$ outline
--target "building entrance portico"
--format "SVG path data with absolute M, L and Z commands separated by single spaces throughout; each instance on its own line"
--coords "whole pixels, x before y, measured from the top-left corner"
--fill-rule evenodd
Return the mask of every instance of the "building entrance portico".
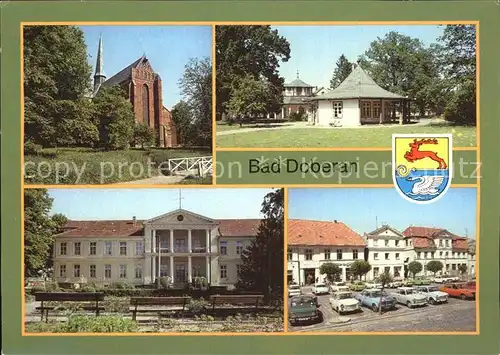
M 145 282 L 155 282 L 157 277 L 168 276 L 171 283 L 179 284 L 192 282 L 193 278 L 198 276 L 207 278 L 208 282 L 211 283 L 211 260 L 217 256 L 216 233 L 217 222 L 208 218 L 180 209 L 144 222 L 146 238 L 146 273 L 150 274 L 145 276 Z

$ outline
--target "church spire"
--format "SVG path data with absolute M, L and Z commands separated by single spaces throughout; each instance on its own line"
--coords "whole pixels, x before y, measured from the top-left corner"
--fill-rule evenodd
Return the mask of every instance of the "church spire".
M 102 83 L 105 81 L 106 77 L 104 72 L 103 63 L 102 39 L 102 35 L 100 35 L 99 40 L 98 50 L 96 64 L 94 78 L 94 91 L 97 91 Z

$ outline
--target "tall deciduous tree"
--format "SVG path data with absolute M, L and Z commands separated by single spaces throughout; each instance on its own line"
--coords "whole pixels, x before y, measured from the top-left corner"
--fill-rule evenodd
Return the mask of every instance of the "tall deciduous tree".
M 211 147 L 212 141 L 212 63 L 208 57 L 203 59 L 192 59 L 186 64 L 183 76 L 179 82 L 180 87 L 185 100 L 189 106 L 193 119 L 192 124 L 196 133 L 198 146 Z
M 412 275 L 413 278 L 415 278 L 416 274 L 420 273 L 423 269 L 423 267 L 421 263 L 417 261 L 413 261 L 408 264 L 408 270 Z
M 460 124 L 476 124 L 476 97 L 477 93 L 476 80 L 476 29 L 475 25 L 447 25 L 444 30 L 443 34 L 438 40 L 439 45 L 434 47 L 439 56 L 439 61 L 443 68 L 443 74 L 448 87 L 449 92 L 451 92 L 451 98 L 446 106 L 445 115 L 445 119 Z
M 190 107 L 187 102 L 181 101 L 172 108 L 172 120 L 174 121 L 177 132 L 183 145 L 190 146 L 196 145 L 197 134 L 192 112 Z
M 333 73 L 333 76 L 330 82 L 330 89 L 334 89 L 340 85 L 349 75 L 352 71 L 352 63 L 349 62 L 347 58 L 343 53 L 339 58 L 336 63 L 336 66 Z
M 283 281 L 284 269 L 284 189 L 279 189 L 267 194 L 264 199 L 261 212 L 264 217 L 261 222 L 256 238 L 249 247 L 244 250 L 242 254 L 242 266 L 240 270 L 238 286 L 242 288 L 258 292 L 281 299 L 283 295 L 284 279 Z
M 385 37 L 379 38 L 371 43 L 369 48 L 360 58 L 359 63 L 365 69 L 380 86 L 387 90 L 415 99 L 415 103 L 421 114 L 424 114 L 428 104 L 427 100 L 430 94 L 425 90 L 438 79 L 438 74 L 436 64 L 433 56 L 430 50 L 424 46 L 421 40 L 395 32 L 389 32 Z
M 142 148 L 146 147 L 150 147 L 154 145 L 156 136 L 155 134 L 155 130 L 144 123 L 136 123 L 134 127 L 134 141 L 135 145 L 139 145 Z
M 127 97 L 125 91 L 118 86 L 102 87 L 93 101 L 97 115 L 97 120 L 100 125 L 100 132 L 101 142 L 106 149 L 112 150 L 128 148 L 133 139 L 134 132 L 135 118 L 133 113 L 131 104 Z
M 90 91 L 91 66 L 87 63 L 87 52 L 82 30 L 74 26 L 25 26 L 23 34 L 24 64 L 24 98 L 25 120 L 25 141 L 45 146 L 92 145 L 97 139 L 97 132 L 92 123 L 92 115 L 88 103 L 84 98 Z
M 250 117 L 263 116 L 267 111 L 267 106 L 266 102 L 269 95 L 269 85 L 261 79 L 256 79 L 251 75 L 248 75 L 238 78 L 233 81 L 232 94 L 227 106 L 229 116 L 234 118 L 239 122 L 241 126 L 245 118 Z
M 426 269 L 434 274 L 434 276 L 435 276 L 437 272 L 441 271 L 443 268 L 444 267 L 442 262 L 438 260 L 432 260 L 426 265 Z
M 371 269 L 372 268 L 369 262 L 364 260 L 357 260 L 352 263 L 351 262 L 350 269 L 352 274 L 360 278 L 368 273 Z
M 388 272 L 383 272 L 379 277 L 379 283 L 382 285 L 381 290 L 381 295 L 379 301 L 379 314 L 382 314 L 382 301 L 384 294 L 384 290 L 386 286 L 387 285 L 393 281 L 393 279 L 392 275 Z
M 337 265 L 333 263 L 325 263 L 320 266 L 320 274 L 324 274 L 328 275 L 326 277 L 329 282 L 334 282 L 338 280 L 342 273 L 342 269 Z
M 51 253 L 54 241 L 54 235 L 67 221 L 66 217 L 60 214 L 57 214 L 51 217 L 49 213 L 52 206 L 53 200 L 48 194 L 47 189 L 26 189 L 24 192 L 24 260 L 25 258 L 24 268 L 25 276 L 39 276 L 39 272 L 45 270 L 50 267 L 52 258 Z
M 250 75 L 256 80 L 263 79 L 269 84 L 268 96 L 265 101 L 267 112 L 277 112 L 281 106 L 282 100 L 284 79 L 279 74 L 278 70 L 280 61 L 285 62 L 290 58 L 290 46 L 288 41 L 275 30 L 268 26 L 216 26 L 216 61 L 217 119 L 228 112 L 228 106 L 234 87 L 233 82 L 239 78 Z

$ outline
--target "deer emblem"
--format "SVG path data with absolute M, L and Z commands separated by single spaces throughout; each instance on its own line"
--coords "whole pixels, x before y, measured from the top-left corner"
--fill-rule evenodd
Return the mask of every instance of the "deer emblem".
M 434 138 L 432 139 L 422 139 L 420 140 L 414 139 L 412 143 L 409 144 L 410 150 L 405 153 L 404 157 L 408 162 L 412 162 L 426 158 L 428 158 L 438 163 L 439 164 L 438 169 L 447 169 L 447 164 L 443 159 L 438 156 L 436 152 L 428 151 L 421 151 L 420 149 L 422 145 L 427 144 L 438 144 L 438 140 Z

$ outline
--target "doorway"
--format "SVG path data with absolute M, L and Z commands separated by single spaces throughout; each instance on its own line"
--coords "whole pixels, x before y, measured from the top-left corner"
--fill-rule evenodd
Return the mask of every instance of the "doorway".
M 175 267 L 175 282 L 178 283 L 185 283 L 186 281 L 186 266 L 183 264 L 176 264 Z

